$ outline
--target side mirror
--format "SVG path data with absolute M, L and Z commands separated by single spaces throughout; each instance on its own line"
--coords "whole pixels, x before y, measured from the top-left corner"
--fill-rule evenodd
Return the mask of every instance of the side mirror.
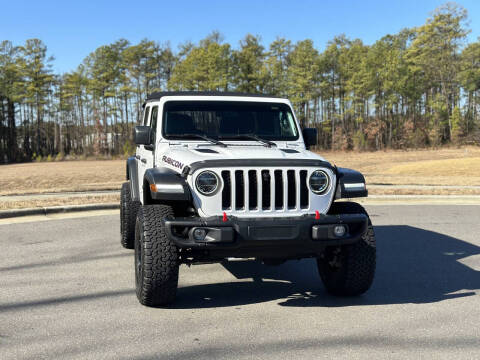
M 151 128 L 148 126 L 135 126 L 134 135 L 135 144 L 138 145 L 150 145 L 151 143 Z
M 317 145 L 317 129 L 315 128 L 304 128 L 302 133 L 305 145 L 308 150 L 311 146 L 313 146 Z

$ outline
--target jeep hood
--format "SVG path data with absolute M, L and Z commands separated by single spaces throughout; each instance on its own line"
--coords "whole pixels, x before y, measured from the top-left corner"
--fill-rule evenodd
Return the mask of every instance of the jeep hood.
M 252 159 L 278 159 L 301 160 L 326 160 L 322 157 L 305 149 L 297 148 L 286 148 L 273 146 L 269 148 L 261 145 L 257 146 L 252 145 L 248 146 L 229 145 L 228 147 L 212 146 L 182 147 L 184 146 L 171 147 L 161 155 L 157 166 L 167 167 L 180 173 L 185 166 L 189 166 L 193 163 L 207 160 Z

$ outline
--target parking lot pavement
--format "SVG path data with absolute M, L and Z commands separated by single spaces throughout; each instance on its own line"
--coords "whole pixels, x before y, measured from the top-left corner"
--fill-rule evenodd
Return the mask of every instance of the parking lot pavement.
M 146 308 L 137 302 L 134 290 L 133 252 L 120 247 L 118 214 L 6 224 L 0 224 L 0 359 L 76 358 L 81 359 L 241 359 L 398 358 L 480 359 L 480 206 L 424 205 L 367 206 L 377 234 L 378 262 L 375 284 L 366 295 L 355 298 L 336 298 L 326 294 L 312 260 L 290 261 L 278 267 L 270 267 L 251 261 L 181 267 L 177 302 L 170 308 Z

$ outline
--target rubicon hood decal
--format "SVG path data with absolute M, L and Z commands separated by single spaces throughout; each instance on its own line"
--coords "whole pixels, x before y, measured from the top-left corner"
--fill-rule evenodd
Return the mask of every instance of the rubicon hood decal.
M 182 169 L 183 169 L 184 165 L 183 163 L 177 160 L 171 158 L 167 156 L 163 156 L 162 159 L 163 162 L 177 168 Z

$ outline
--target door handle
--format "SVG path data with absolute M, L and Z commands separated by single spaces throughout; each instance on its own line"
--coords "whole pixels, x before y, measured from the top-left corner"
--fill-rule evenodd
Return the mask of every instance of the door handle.
M 139 160 L 140 160 L 140 156 L 138 155 L 136 155 L 135 158 Z
M 141 160 L 142 163 L 146 164 L 147 162 L 147 160 L 143 158 Z

